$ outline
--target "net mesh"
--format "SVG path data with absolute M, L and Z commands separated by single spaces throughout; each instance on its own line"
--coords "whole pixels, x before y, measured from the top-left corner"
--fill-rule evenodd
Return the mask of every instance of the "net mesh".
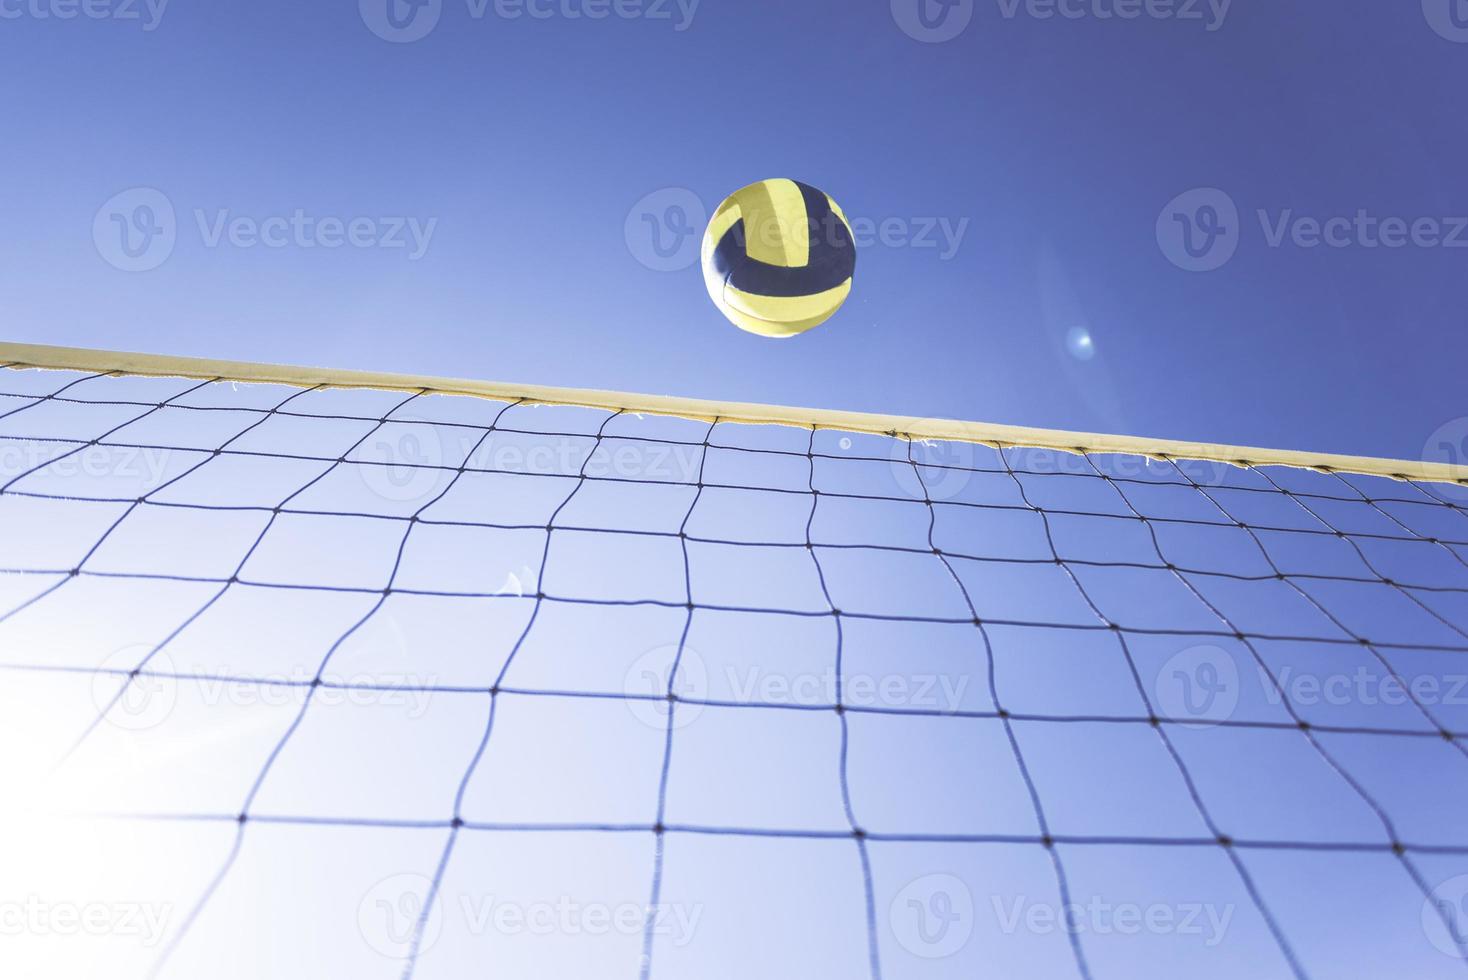
M 1468 669 L 1468 512 L 1461 487 L 1339 473 L 918 441 L 796 426 L 754 426 L 447 395 L 15 370 L 0 372 L 0 728 L 5 730 L 4 924 L 16 976 L 241 976 L 893 977 L 1460 976 L 1468 969 Z

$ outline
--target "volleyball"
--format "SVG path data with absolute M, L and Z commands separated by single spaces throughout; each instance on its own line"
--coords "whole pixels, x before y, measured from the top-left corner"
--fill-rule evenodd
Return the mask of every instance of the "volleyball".
M 716 209 L 702 242 L 701 259 L 706 285 L 714 304 L 733 324 L 749 332 L 770 337 L 788 337 L 810 330 L 832 317 L 850 295 L 856 259 L 854 239 L 849 223 L 835 201 L 818 188 L 789 179 L 771 179 L 752 184 L 734 193 Z

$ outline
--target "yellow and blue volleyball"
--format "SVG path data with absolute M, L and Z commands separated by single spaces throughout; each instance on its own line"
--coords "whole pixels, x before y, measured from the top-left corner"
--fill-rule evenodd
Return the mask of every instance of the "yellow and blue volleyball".
M 817 188 L 789 179 L 771 179 L 749 185 L 730 196 L 715 211 L 703 240 L 701 256 L 705 282 L 713 302 L 730 321 L 744 330 L 764 336 L 787 337 L 809 330 L 833 316 L 849 296 L 857 258 L 851 226 L 834 200 Z

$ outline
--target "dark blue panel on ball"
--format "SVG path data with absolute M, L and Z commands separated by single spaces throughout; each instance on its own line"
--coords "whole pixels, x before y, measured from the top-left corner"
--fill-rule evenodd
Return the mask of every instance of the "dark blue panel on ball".
M 715 248 L 713 259 L 715 269 L 729 285 L 752 295 L 787 297 L 813 295 L 838 287 L 853 276 L 856 259 L 855 246 L 848 227 L 832 210 L 824 192 L 796 181 L 803 197 L 810 234 L 810 249 L 808 265 L 792 268 L 773 265 L 750 258 L 747 251 L 745 222 L 741 220 L 731 227 Z

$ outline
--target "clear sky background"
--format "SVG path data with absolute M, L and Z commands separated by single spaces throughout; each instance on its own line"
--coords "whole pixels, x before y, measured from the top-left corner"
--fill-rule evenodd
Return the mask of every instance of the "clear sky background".
M 0 111 L 0 315 L 11 340 L 623 389 L 1418 458 L 1436 431 L 1468 413 L 1463 382 L 1467 248 L 1372 248 L 1373 231 L 1345 231 L 1344 247 L 1272 246 L 1257 212 L 1442 221 L 1466 214 L 1461 84 L 1468 75 L 1468 30 L 1454 0 L 1179 3 L 1171 15 L 1102 18 L 1113 2 L 1069 1 L 1080 17 L 1038 17 L 1045 7 L 975 0 L 926 35 L 903 0 L 704 0 L 642 7 L 641 16 L 573 17 L 581 0 L 536 0 L 547 18 L 447 0 L 418 11 L 405 44 L 373 0 L 0 0 L 0 58 L 14 84 Z M 644 219 L 665 220 L 680 199 L 665 192 L 686 187 L 708 208 L 743 184 L 773 175 L 813 182 L 874 225 L 897 219 L 862 250 L 853 298 L 839 317 L 812 334 L 781 343 L 741 334 L 708 303 L 696 267 L 659 272 Z M 305 247 L 320 235 L 249 245 L 248 227 L 212 243 L 221 219 L 368 218 L 379 241 L 399 218 L 434 225 L 421 256 L 409 247 Z M 1201 261 L 1213 271 L 1181 269 L 1176 214 L 1205 221 L 1197 188 L 1221 189 L 1240 214 Z M 125 271 L 114 216 L 145 218 L 135 188 L 155 188 L 175 213 L 141 261 L 147 271 Z
M 416 948 L 416 977 L 639 976 L 646 934 L 496 929 L 474 915 L 568 898 L 605 909 L 659 902 L 703 916 L 694 936 L 651 932 L 652 977 L 877 977 L 895 979 L 1461 976 L 1468 886 L 1462 815 L 1468 808 L 1468 524 L 1418 486 L 1316 473 L 1173 469 L 1128 458 L 1072 459 L 967 446 L 921 471 L 894 439 L 499 405 L 479 400 L 0 371 L 0 743 L 0 785 L 17 801 L 64 757 L 41 802 L 136 820 L 0 828 L 0 975 L 22 977 L 398 978 Z M 1468 192 L 1464 188 L 1468 0 L 921 0 L 367 0 L 0 0 L 0 336 L 12 340 L 773 402 L 1440 460 L 1468 450 Z M 832 322 L 789 342 L 745 335 L 716 313 L 693 262 L 704 213 L 743 184 L 792 176 L 832 193 L 864 239 L 852 300 Z M 95 900 L 164 911 L 163 932 L 77 936 L 14 922 L 15 911 Z M 1126 908 L 1227 916 L 1124 931 Z M 1078 939 L 1025 917 L 1084 904 Z M 588 466 L 599 433 L 632 453 L 625 469 Z M 676 718 L 641 712 L 677 682 Z

